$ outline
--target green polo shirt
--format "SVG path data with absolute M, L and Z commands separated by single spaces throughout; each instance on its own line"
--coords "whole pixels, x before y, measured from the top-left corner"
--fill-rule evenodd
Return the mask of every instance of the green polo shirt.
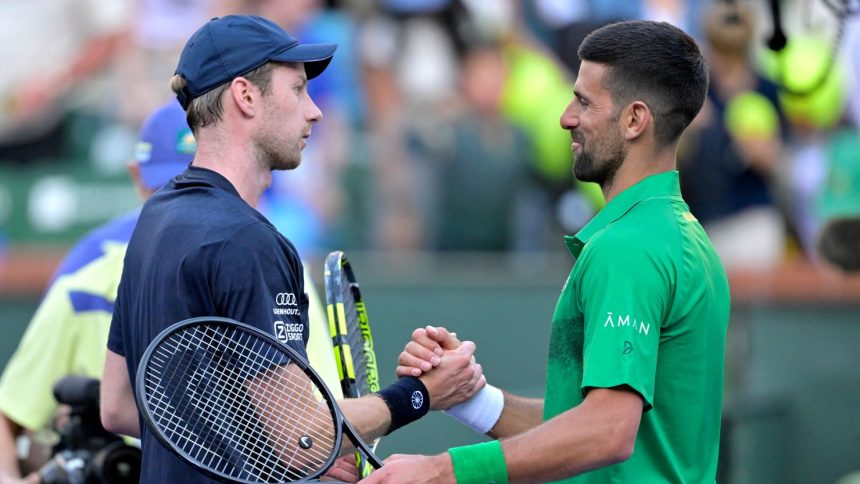
M 616 196 L 576 236 L 564 238 L 576 262 L 563 288 L 553 318 L 545 400 L 545 420 L 581 404 L 588 389 L 628 386 L 643 396 L 644 410 L 633 453 L 626 462 L 580 475 L 569 482 L 620 483 L 692 483 L 715 482 L 721 414 L 725 336 L 729 317 L 730 296 L 726 275 L 712 244 L 680 195 L 678 173 L 673 171 L 650 176 Z

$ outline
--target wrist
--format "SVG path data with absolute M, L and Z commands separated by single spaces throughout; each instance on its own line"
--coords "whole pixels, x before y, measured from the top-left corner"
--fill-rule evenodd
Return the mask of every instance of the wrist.
M 506 463 L 501 443 L 497 440 L 466 446 L 451 448 L 448 452 L 451 458 L 453 473 L 458 484 L 508 484 L 508 477 Z
M 444 451 L 443 453 L 430 457 L 433 468 L 437 470 L 435 476 L 432 480 L 433 482 L 446 483 L 457 483 L 454 471 L 452 459 L 450 453 Z
M 418 378 L 407 376 L 399 379 L 393 384 L 377 392 L 388 408 L 391 416 L 391 421 L 386 435 L 401 427 L 421 418 L 429 411 L 430 405 L 429 393 L 424 385 Z
M 486 434 L 493 428 L 498 421 L 504 408 L 504 397 L 501 390 L 489 384 L 487 384 L 478 392 L 468 400 L 452 407 L 443 412 L 445 413 L 481 434 Z

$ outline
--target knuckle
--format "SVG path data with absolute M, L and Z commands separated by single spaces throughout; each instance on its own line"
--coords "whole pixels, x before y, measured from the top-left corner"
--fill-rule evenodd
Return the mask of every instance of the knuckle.
M 410 342 L 407 348 L 407 352 L 414 356 L 420 356 L 427 352 L 426 348 L 422 345 L 416 342 Z

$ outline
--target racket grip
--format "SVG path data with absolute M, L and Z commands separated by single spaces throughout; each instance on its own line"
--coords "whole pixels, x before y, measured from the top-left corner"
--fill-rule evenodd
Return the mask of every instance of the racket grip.
M 360 450 L 369 463 L 375 468 L 378 469 L 382 467 L 382 462 L 360 437 L 356 430 L 346 418 L 342 418 L 342 422 L 347 436 L 356 448 Z

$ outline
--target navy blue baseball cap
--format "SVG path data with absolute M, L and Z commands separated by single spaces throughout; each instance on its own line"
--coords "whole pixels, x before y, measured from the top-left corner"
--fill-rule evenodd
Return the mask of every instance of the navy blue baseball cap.
M 140 131 L 135 151 L 135 159 L 138 165 L 143 185 L 152 190 L 157 190 L 175 176 L 183 172 L 193 160 L 196 149 L 196 141 L 186 121 L 186 115 L 180 104 L 172 101 L 154 111 L 144 123 Z
M 304 63 L 307 78 L 312 79 L 321 73 L 328 65 L 336 49 L 337 44 L 301 44 L 274 22 L 259 16 L 229 15 L 211 19 L 194 33 L 184 47 L 175 73 L 186 79 L 187 85 L 176 96 L 182 106 L 186 110 L 193 99 L 270 61 Z

